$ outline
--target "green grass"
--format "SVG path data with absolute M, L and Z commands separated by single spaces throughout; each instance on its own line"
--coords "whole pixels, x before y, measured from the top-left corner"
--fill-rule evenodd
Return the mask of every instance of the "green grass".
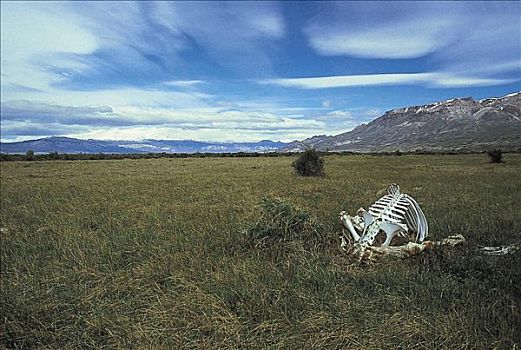
M 500 257 L 485 257 L 476 253 L 476 246 L 518 243 L 521 237 L 521 155 L 505 154 L 503 164 L 490 164 L 487 155 L 377 157 L 373 156 L 326 156 L 325 178 L 296 177 L 291 164 L 294 158 L 206 158 L 97 161 L 1 162 L 1 273 L 0 344 L 6 347 L 44 348 L 113 347 L 256 348 L 466 348 L 513 348 L 521 345 L 521 253 Z M 433 239 L 461 233 L 468 239 L 464 246 L 400 261 L 389 261 L 371 265 L 357 264 L 341 253 L 338 238 L 338 214 L 342 209 L 351 213 L 379 198 L 378 192 L 394 181 L 422 205 L 430 224 Z M 262 197 L 282 198 L 312 215 L 321 226 L 324 243 L 313 248 L 298 240 L 254 247 L 245 232 L 259 219 Z

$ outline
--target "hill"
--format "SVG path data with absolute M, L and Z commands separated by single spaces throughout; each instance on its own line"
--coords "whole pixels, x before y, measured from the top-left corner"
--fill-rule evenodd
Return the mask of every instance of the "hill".
M 453 99 L 432 104 L 395 109 L 388 111 L 383 115 L 368 123 L 360 125 L 351 131 L 334 136 L 315 136 L 300 142 L 293 142 L 282 150 L 286 151 L 299 151 L 307 147 L 313 147 L 319 150 L 326 151 L 378 152 L 399 150 L 404 151 L 422 150 L 441 151 L 447 150 L 480 151 L 491 148 L 516 149 L 521 148 L 521 91 L 499 98 L 488 98 L 477 101 L 470 97 Z

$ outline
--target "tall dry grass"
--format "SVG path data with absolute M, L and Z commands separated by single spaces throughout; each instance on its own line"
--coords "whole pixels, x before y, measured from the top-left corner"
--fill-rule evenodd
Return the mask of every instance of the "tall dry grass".
M 372 156 L 331 156 L 326 158 L 326 178 L 303 178 L 294 176 L 290 158 L 229 158 L 0 163 L 1 178 L 0 204 L 1 274 L 0 343 L 9 348 L 146 347 L 221 348 L 469 348 L 510 348 L 520 346 L 521 254 L 501 257 L 483 257 L 475 252 L 476 246 L 519 242 L 521 233 L 521 155 L 507 154 L 504 164 L 489 164 L 486 155 L 376 157 Z M 444 250 L 412 259 L 360 266 L 341 254 L 339 247 L 337 216 L 341 209 L 352 213 L 378 198 L 377 192 L 392 182 L 400 184 L 403 190 L 416 198 L 426 213 L 434 239 L 461 232 L 469 242 L 456 250 Z M 263 213 L 259 204 L 263 197 L 282 199 L 314 217 L 323 236 L 322 243 L 311 247 L 298 238 L 270 245 L 253 245 L 246 233 Z

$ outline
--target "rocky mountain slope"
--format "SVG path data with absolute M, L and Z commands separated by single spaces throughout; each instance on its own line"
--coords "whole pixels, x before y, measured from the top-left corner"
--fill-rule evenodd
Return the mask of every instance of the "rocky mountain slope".
M 202 142 L 190 140 L 158 140 L 126 141 L 84 140 L 65 137 L 52 137 L 35 140 L 9 143 L 0 143 L 0 152 L 5 153 L 24 153 L 30 149 L 37 153 L 48 153 L 52 152 L 65 153 L 151 153 L 160 153 L 164 152 L 169 153 L 210 153 L 265 152 L 274 151 L 287 145 L 287 143 L 270 141 L 268 140 L 257 142 L 227 143 L 229 142 Z
M 299 151 L 307 147 L 312 147 L 324 151 L 341 151 L 368 152 L 428 150 L 438 151 L 449 150 L 481 151 L 492 148 L 511 149 L 521 149 L 521 91 L 499 98 L 489 98 L 476 101 L 470 97 L 454 99 L 426 105 L 395 109 L 388 111 L 383 115 L 367 124 L 363 124 L 348 132 L 334 136 L 316 136 L 300 142 L 293 142 L 282 150 L 286 151 Z

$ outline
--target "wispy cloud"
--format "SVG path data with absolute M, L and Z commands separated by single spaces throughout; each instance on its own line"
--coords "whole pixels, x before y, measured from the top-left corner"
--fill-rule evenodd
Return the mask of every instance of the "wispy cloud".
M 263 48 L 264 40 L 278 40 L 285 35 L 285 25 L 277 3 L 248 3 L 90 2 L 25 3 L 1 2 L 2 73 L 1 88 L 2 139 L 20 138 L 24 135 L 50 136 L 55 135 L 82 135 L 143 138 L 150 135 L 153 130 L 168 138 L 180 138 L 197 135 L 197 129 L 206 130 L 201 134 L 217 140 L 231 138 L 225 135 L 232 130 L 243 130 L 245 137 L 255 137 L 253 129 L 258 128 L 257 135 L 276 130 L 310 130 L 318 126 L 314 121 L 304 121 L 244 108 L 235 111 L 217 104 L 213 95 L 201 92 L 199 88 L 208 86 L 200 77 L 208 70 L 192 64 L 217 65 L 227 67 L 228 72 L 257 69 L 269 70 L 271 63 Z M 205 62 L 202 52 L 213 60 Z
M 271 61 L 267 53 L 265 43 L 274 40 L 282 39 L 286 30 L 284 20 L 278 4 L 274 2 L 261 2 L 206 2 L 202 3 L 194 2 L 162 2 L 154 4 L 151 11 L 153 19 L 175 32 L 180 32 L 206 49 L 211 58 L 233 73 L 246 74 L 271 70 Z
M 63 67 L 64 71 L 80 71 L 88 67 L 72 58 L 68 55 L 81 55 L 93 53 L 99 46 L 98 38 L 86 29 L 82 27 L 81 22 L 72 17 L 67 9 L 61 5 L 53 6 L 49 3 L 34 3 L 26 7 L 23 3 L 9 2 L 1 2 L 1 54 L 2 86 L 24 86 L 30 89 L 45 89 L 50 85 L 67 79 L 67 77 L 59 72 L 53 72 L 48 69 L 55 63 Z
M 298 129 L 278 130 L 263 130 L 261 135 L 258 130 L 253 130 L 222 128 L 199 128 L 195 129 L 170 127 L 171 126 L 155 126 L 151 127 L 102 128 L 97 128 L 91 129 L 87 132 L 81 132 L 68 134 L 69 137 L 74 137 L 84 139 L 121 140 L 164 139 L 162 140 L 174 139 L 181 140 L 218 141 L 224 142 L 231 141 L 241 142 L 260 141 L 265 139 L 285 141 L 290 141 L 307 138 L 314 134 L 307 131 L 303 131 Z
M 480 86 L 500 85 L 518 81 L 514 79 L 503 79 L 485 78 L 469 77 L 454 75 L 447 73 L 401 73 L 399 74 L 380 74 L 358 75 L 331 76 L 321 77 L 297 78 L 286 78 L 263 80 L 258 82 L 262 84 L 272 84 L 287 87 L 294 87 L 304 89 L 318 89 L 329 88 L 352 87 L 374 86 L 395 85 L 425 85 L 431 87 L 457 87 Z
M 307 28 L 306 33 L 308 34 L 311 46 L 323 55 L 343 55 L 355 57 L 368 58 L 403 59 L 421 57 L 442 48 L 456 39 L 455 33 L 451 30 L 453 26 L 453 21 L 438 17 L 436 22 L 424 17 L 418 17 L 407 20 L 402 20 L 395 23 L 376 23 L 372 27 L 353 28 L 349 24 L 333 25 L 326 23 L 316 23 Z
M 269 112 L 256 109 L 236 109 L 218 105 L 196 108 L 184 108 L 178 109 L 154 107 L 120 106 L 101 105 L 80 107 L 48 104 L 25 101 L 12 101 L 1 105 L 2 121 L 1 137 L 3 141 L 21 140 L 36 136 L 51 136 L 56 135 L 85 138 L 112 139 L 125 140 L 151 138 L 178 139 L 188 138 L 201 140 L 226 141 L 257 141 L 268 138 L 287 141 L 308 137 L 318 134 L 334 134 L 350 130 L 362 122 L 370 120 L 381 114 L 379 110 L 368 108 L 359 108 L 336 110 L 325 112 L 318 109 L 311 115 L 305 116 L 292 109 Z
M 200 80 L 173 80 L 171 81 L 167 81 L 162 83 L 165 85 L 177 87 L 191 87 L 197 85 L 199 85 L 205 83 L 204 81 Z
M 297 4 L 284 2 L 15 2 L 1 1 L 1 137 L 5 140 L 37 135 L 45 136 L 60 135 L 100 138 L 187 138 L 217 140 L 255 140 L 269 138 L 288 140 L 320 134 L 333 134 L 346 131 L 361 122 L 376 117 L 379 110 L 405 104 L 397 97 L 403 89 L 412 91 L 406 102 L 416 103 L 426 97 L 414 95 L 419 90 L 432 99 L 451 94 L 454 88 L 466 88 L 457 93 L 501 93 L 512 87 L 505 84 L 521 81 L 520 32 L 521 3 L 517 2 L 373 2 L 305 2 Z M 375 90 L 386 85 L 378 99 L 362 90 Z M 424 88 L 436 88 L 437 96 L 431 96 Z
M 278 40 L 285 34 L 284 21 L 276 3 L 216 3 L 122 2 L 62 2 L 45 3 L 1 2 L 2 26 L 2 86 L 5 90 L 1 100 L 13 99 L 7 87 L 11 84 L 44 90 L 88 90 L 157 85 L 166 80 L 176 80 L 170 85 L 181 87 L 195 84 L 201 75 L 216 73 L 204 67 L 216 63 L 228 69 L 228 73 L 250 71 L 254 67 L 269 71 L 271 63 L 265 51 L 263 40 Z M 214 62 L 206 60 L 198 53 L 205 50 Z
M 79 107 L 47 104 L 24 101 L 14 101 L 2 104 L 2 140 L 8 140 L 14 136 L 24 135 L 33 135 L 50 136 L 54 135 L 75 136 L 96 135 L 100 138 L 121 139 L 128 139 L 128 134 L 137 139 L 148 138 L 151 132 L 161 130 L 162 137 L 169 139 L 183 138 L 187 135 L 196 135 L 199 130 L 211 140 L 228 141 L 239 134 L 238 140 L 246 141 L 263 139 L 270 135 L 278 135 L 278 139 L 287 139 L 296 134 L 310 136 L 317 130 L 325 127 L 325 122 L 313 119 L 303 119 L 298 116 L 285 114 L 279 115 L 273 113 L 251 110 L 247 111 L 218 107 L 172 109 L 171 108 L 124 106 L 111 106 L 107 105 Z M 138 131 L 149 130 L 138 136 L 131 130 Z
M 196 91 L 173 91 L 171 88 L 166 90 L 154 88 L 136 87 L 127 87 L 129 88 L 109 89 L 101 89 L 84 91 L 80 90 L 63 90 L 55 88 L 49 88 L 42 91 L 11 91 L 9 95 L 10 99 L 2 102 L 2 105 L 7 104 L 12 101 L 21 100 L 25 100 L 30 101 L 36 105 L 41 104 L 49 104 L 73 106 L 109 105 L 114 106 L 140 106 L 144 107 L 149 106 L 156 107 L 167 106 L 173 108 L 182 108 L 207 107 L 211 102 L 213 95 Z
M 304 30 L 312 47 L 320 54 L 330 56 L 344 56 L 375 59 L 410 59 L 428 56 L 432 65 L 436 67 L 436 71 L 462 72 L 461 71 L 473 72 L 478 75 L 480 70 L 488 66 L 503 67 L 505 72 L 513 69 L 507 63 L 520 60 L 521 44 L 520 20 L 521 14 L 521 3 L 516 2 L 397 2 L 341 2 L 329 3 L 309 24 Z

